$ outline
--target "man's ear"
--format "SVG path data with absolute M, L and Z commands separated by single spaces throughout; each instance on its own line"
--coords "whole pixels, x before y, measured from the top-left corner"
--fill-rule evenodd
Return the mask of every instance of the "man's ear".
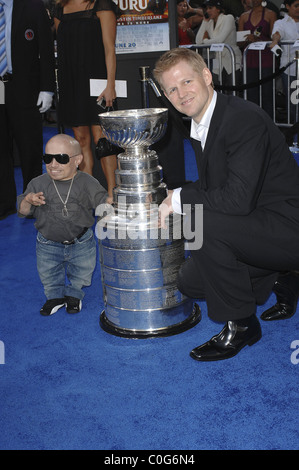
M 211 85 L 213 80 L 212 79 L 212 75 L 209 69 L 207 68 L 208 67 L 204 68 L 202 72 L 202 76 L 207 86 Z
M 79 155 L 75 157 L 75 162 L 77 167 L 79 167 L 79 166 L 83 160 L 83 154 L 79 154 Z

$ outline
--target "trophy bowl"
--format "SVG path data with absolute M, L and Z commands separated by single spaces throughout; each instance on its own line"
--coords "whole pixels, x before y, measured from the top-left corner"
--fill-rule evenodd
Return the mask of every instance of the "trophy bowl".
M 164 136 L 167 126 L 168 108 L 148 108 L 146 109 L 136 109 L 120 111 L 113 111 L 104 113 L 99 115 L 99 120 L 104 134 L 107 139 L 114 144 L 125 149 L 140 148 L 146 148 L 158 141 Z

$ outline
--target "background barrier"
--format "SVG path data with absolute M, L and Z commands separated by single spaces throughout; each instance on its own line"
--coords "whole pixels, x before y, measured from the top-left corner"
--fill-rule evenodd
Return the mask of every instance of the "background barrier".
M 293 41 L 281 41 L 278 45 L 284 46 L 287 57 L 287 65 L 283 67 L 279 68 L 279 59 L 273 52 L 272 74 L 266 77 L 262 77 L 262 71 L 261 50 L 250 49 L 250 44 L 243 51 L 243 84 L 236 84 L 236 62 L 234 50 L 227 44 L 223 44 L 223 48 L 228 50 L 231 58 L 232 72 L 232 82 L 231 86 L 222 86 L 222 74 L 219 72 L 219 85 L 214 85 L 218 92 L 230 92 L 235 95 L 237 94 L 247 100 L 247 89 L 259 86 L 259 106 L 263 108 L 262 95 L 262 87 L 265 82 L 272 81 L 273 111 L 273 119 L 276 124 L 282 127 L 293 127 L 298 120 L 298 111 L 294 119 L 291 115 L 291 101 L 292 93 L 296 92 L 296 84 L 292 86 L 293 78 L 290 74 L 290 66 L 296 59 L 291 49 L 295 42 Z M 210 70 L 213 71 L 212 59 L 217 58 L 219 62 L 219 71 L 222 70 L 222 58 L 221 60 L 222 51 L 215 51 L 211 52 L 212 45 L 192 45 L 190 48 L 201 54 L 205 59 Z M 259 55 L 258 66 L 258 82 L 248 82 L 247 77 L 248 73 L 247 60 L 247 56 L 249 50 Z M 287 75 L 287 82 L 286 95 L 282 83 L 282 74 Z M 272 43 L 268 41 L 265 47 Z M 299 80 L 298 74 L 296 79 Z

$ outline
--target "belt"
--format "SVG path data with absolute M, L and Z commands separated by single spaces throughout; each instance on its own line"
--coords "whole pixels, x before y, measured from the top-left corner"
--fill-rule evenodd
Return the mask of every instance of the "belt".
M 12 80 L 12 75 L 11 73 L 7 73 L 2 76 L 2 78 L 0 75 L 0 80 L 4 83 L 6 83 Z
M 62 244 L 67 245 L 71 245 L 75 243 L 77 239 L 78 241 L 88 230 L 88 226 L 87 228 L 84 228 L 82 232 L 76 237 L 73 240 L 69 241 L 65 241 L 61 242 Z

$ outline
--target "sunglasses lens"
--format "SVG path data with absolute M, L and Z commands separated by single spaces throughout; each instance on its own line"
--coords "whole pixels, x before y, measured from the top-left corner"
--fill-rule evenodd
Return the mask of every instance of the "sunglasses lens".
M 55 157 L 56 161 L 61 164 L 67 164 L 70 160 L 70 159 L 69 155 L 65 154 L 61 154 L 56 156 Z
M 45 154 L 43 157 L 45 164 L 48 164 L 52 162 L 52 161 L 54 157 L 58 164 L 67 164 L 70 160 L 70 159 L 69 155 L 65 154 Z
M 44 156 L 43 154 L 43 159 L 45 164 L 48 164 L 52 161 L 53 157 L 52 155 L 46 154 Z

